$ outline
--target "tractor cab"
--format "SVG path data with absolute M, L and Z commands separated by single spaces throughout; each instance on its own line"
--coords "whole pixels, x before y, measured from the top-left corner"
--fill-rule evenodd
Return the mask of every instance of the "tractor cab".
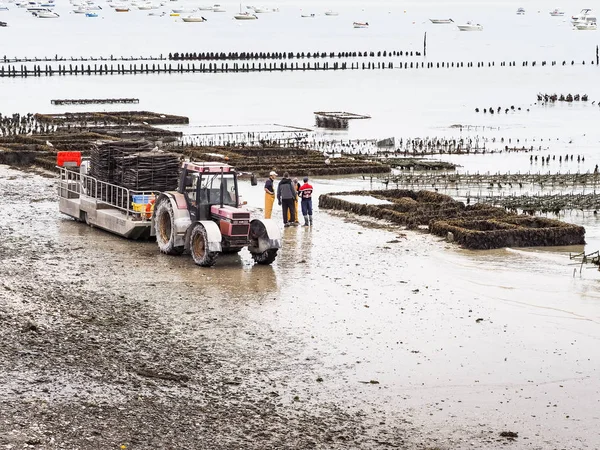
M 214 219 L 215 213 L 223 209 L 237 209 L 239 205 L 239 200 L 237 180 L 237 175 L 233 167 L 226 164 L 214 163 L 184 163 L 181 174 L 180 187 L 180 193 L 184 194 L 185 198 L 192 221 L 209 220 Z

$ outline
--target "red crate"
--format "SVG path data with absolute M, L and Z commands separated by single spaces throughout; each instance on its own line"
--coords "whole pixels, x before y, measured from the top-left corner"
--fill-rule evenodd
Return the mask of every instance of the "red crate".
M 81 164 L 81 152 L 71 151 L 62 151 L 57 153 L 57 164 L 59 167 L 70 166 L 75 166 L 79 167 Z

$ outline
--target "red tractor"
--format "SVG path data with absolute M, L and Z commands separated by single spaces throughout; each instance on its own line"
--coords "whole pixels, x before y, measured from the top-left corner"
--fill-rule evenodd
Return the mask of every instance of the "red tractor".
M 178 192 L 163 192 L 157 197 L 152 218 L 152 234 L 156 234 L 156 239 L 161 252 L 170 255 L 179 255 L 188 250 L 196 264 L 207 267 L 215 264 L 217 256 L 221 253 L 236 253 L 247 246 L 255 262 L 259 264 L 271 264 L 275 259 L 282 242 L 280 230 L 271 219 L 258 219 L 250 220 L 250 211 L 241 205 L 238 191 L 237 174 L 232 166 L 219 163 L 183 163 Z

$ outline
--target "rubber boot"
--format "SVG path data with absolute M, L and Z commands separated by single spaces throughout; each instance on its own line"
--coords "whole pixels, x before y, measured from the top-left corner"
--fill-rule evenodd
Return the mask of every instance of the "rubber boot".
M 307 216 L 309 217 L 309 223 L 312 227 L 313 223 L 313 216 L 311 215 Z
M 307 215 L 302 216 L 304 217 L 304 221 L 305 221 L 303 225 L 304 226 L 309 226 L 309 219 Z

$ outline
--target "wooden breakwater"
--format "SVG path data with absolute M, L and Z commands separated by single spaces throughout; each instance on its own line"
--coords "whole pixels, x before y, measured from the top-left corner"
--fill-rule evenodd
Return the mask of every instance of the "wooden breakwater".
M 279 60 L 292 59 L 345 58 L 390 57 L 404 57 L 421 56 L 421 52 L 405 51 L 393 51 L 365 51 L 321 52 L 229 52 L 177 53 L 169 53 L 168 59 L 177 61 L 192 60 Z
M 5 55 L 0 59 L 0 63 L 8 64 L 36 62 L 92 62 L 115 61 L 185 61 L 190 60 L 203 61 L 226 60 L 230 61 L 245 60 L 268 60 L 333 58 L 356 58 L 379 57 L 420 57 L 421 53 L 417 51 L 405 50 L 380 50 L 376 51 L 337 51 L 275 52 L 180 52 L 172 52 L 167 55 L 151 56 L 64 56 L 55 55 L 54 57 L 9 57 Z
M 0 77 L 26 77 L 84 75 L 121 75 L 144 74 L 210 73 L 246 73 L 251 72 L 316 71 L 403 69 L 408 70 L 476 68 L 493 67 L 517 67 L 517 62 L 502 62 L 498 64 L 491 62 L 409 62 L 400 63 L 376 61 L 363 62 L 357 61 L 313 61 L 299 62 L 288 61 L 284 62 L 258 62 L 238 63 L 238 62 L 170 64 L 163 63 L 129 64 L 60 64 L 56 66 L 51 64 L 17 65 L 1 65 L 0 70 Z M 519 66 L 526 67 L 536 67 L 536 62 L 523 61 Z M 561 66 L 570 65 L 576 65 L 575 60 L 568 63 L 564 60 Z M 547 62 L 543 61 L 540 65 L 545 66 Z M 558 65 L 553 61 L 552 66 Z M 581 64 L 586 65 L 584 60 Z
M 138 104 L 140 99 L 134 98 L 110 98 L 108 99 L 52 99 L 50 104 L 57 105 L 70 105 L 93 104 Z

